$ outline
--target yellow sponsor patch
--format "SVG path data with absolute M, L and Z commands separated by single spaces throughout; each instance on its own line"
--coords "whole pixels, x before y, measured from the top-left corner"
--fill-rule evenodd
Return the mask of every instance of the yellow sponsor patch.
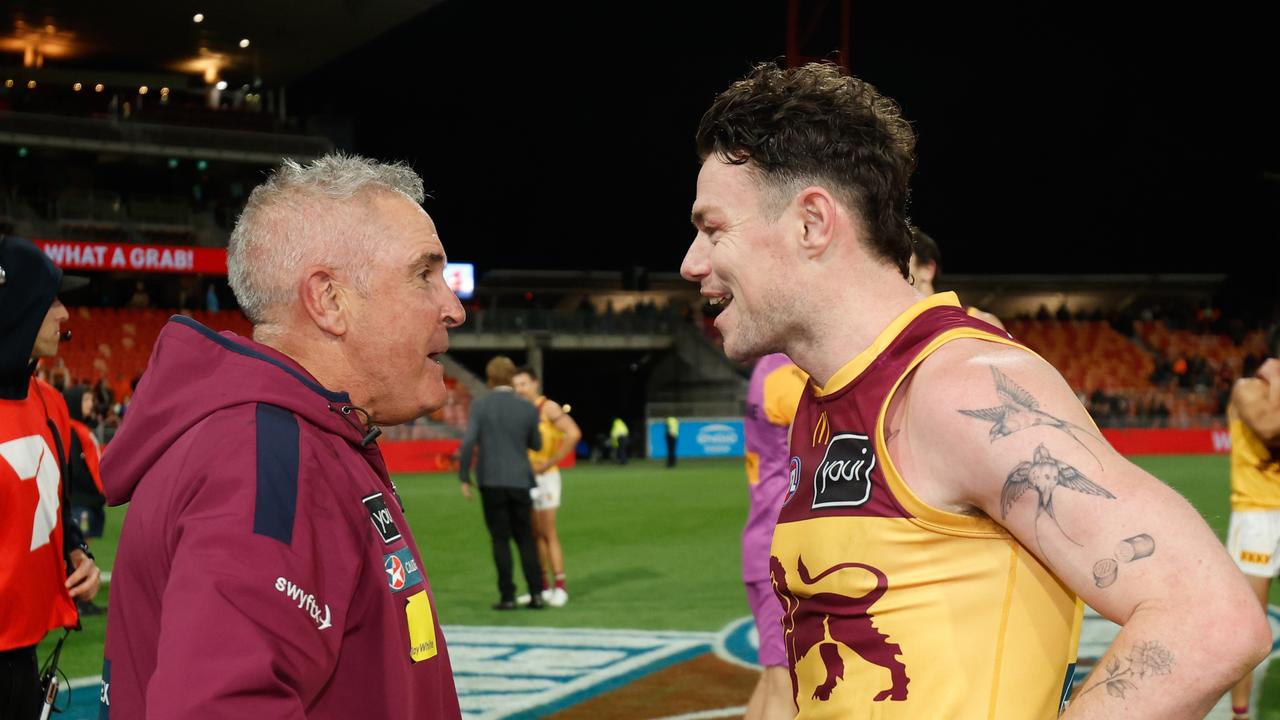
M 435 657 L 437 653 L 437 648 L 432 611 L 427 593 L 423 590 L 407 598 L 406 611 L 410 641 L 410 657 L 413 662 L 420 662 Z
M 749 485 L 753 486 L 759 484 L 759 463 L 760 461 L 758 453 L 748 451 L 746 454 L 746 472 Z
M 1243 562 L 1255 564 L 1268 564 L 1271 558 L 1271 555 L 1266 553 L 1261 553 L 1246 551 L 1240 551 L 1240 560 Z

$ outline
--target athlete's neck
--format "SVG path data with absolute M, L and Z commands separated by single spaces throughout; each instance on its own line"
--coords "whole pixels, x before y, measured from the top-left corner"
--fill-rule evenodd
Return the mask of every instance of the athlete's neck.
M 839 369 L 874 343 L 875 339 L 900 315 L 924 296 L 911 286 L 894 267 L 882 271 L 829 277 L 823 283 L 827 285 L 811 295 L 813 299 L 806 312 L 807 321 L 803 330 L 785 350 L 786 354 L 820 386 L 824 386 Z

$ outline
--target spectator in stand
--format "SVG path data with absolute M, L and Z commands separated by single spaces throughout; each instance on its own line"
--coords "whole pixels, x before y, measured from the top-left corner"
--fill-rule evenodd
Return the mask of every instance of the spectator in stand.
M 129 303 L 129 307 L 134 308 L 147 308 L 151 306 L 151 299 L 149 294 L 143 281 L 137 281 L 135 285 L 135 289 Z

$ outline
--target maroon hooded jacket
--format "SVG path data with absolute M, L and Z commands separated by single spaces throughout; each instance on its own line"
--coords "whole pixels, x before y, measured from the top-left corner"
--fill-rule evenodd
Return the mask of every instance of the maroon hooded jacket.
M 376 445 L 361 443 L 365 432 L 345 393 L 324 389 L 299 365 L 276 351 L 231 333 L 218 334 L 187 318 L 175 316 L 163 330 L 121 428 L 103 455 L 102 473 L 109 504 L 129 503 L 111 583 L 100 717 L 116 720 L 186 718 L 375 718 L 382 720 L 461 717 L 450 664 L 421 558 Z

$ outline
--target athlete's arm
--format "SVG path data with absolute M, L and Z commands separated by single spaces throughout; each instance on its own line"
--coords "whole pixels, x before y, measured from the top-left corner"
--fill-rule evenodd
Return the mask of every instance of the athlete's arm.
M 912 487 L 926 502 L 952 510 L 984 513 L 1004 527 L 1088 604 L 1123 628 L 1091 676 L 1076 690 L 1065 718 L 1202 719 L 1219 697 L 1268 653 L 1271 639 L 1267 623 L 1244 579 L 1197 511 L 1177 493 L 1118 454 L 1104 441 L 1069 386 L 1052 366 L 1022 350 L 975 340 L 959 340 L 945 346 L 920 366 L 886 431 L 902 430 L 895 455 Z
M 534 469 L 539 474 L 546 472 L 555 467 L 574 449 L 581 438 L 581 430 L 574 420 L 560 405 L 548 399 L 544 403 L 542 411 L 544 417 L 551 422 L 563 435 L 563 439 L 556 450 L 545 463 Z
M 972 316 L 981 320 L 1002 330 L 1007 330 L 999 318 L 995 315 L 975 307 L 973 309 Z
M 1242 378 L 1236 382 L 1233 388 L 1230 402 L 1242 421 L 1268 446 L 1280 445 L 1280 402 L 1273 391 L 1278 387 L 1258 378 Z

